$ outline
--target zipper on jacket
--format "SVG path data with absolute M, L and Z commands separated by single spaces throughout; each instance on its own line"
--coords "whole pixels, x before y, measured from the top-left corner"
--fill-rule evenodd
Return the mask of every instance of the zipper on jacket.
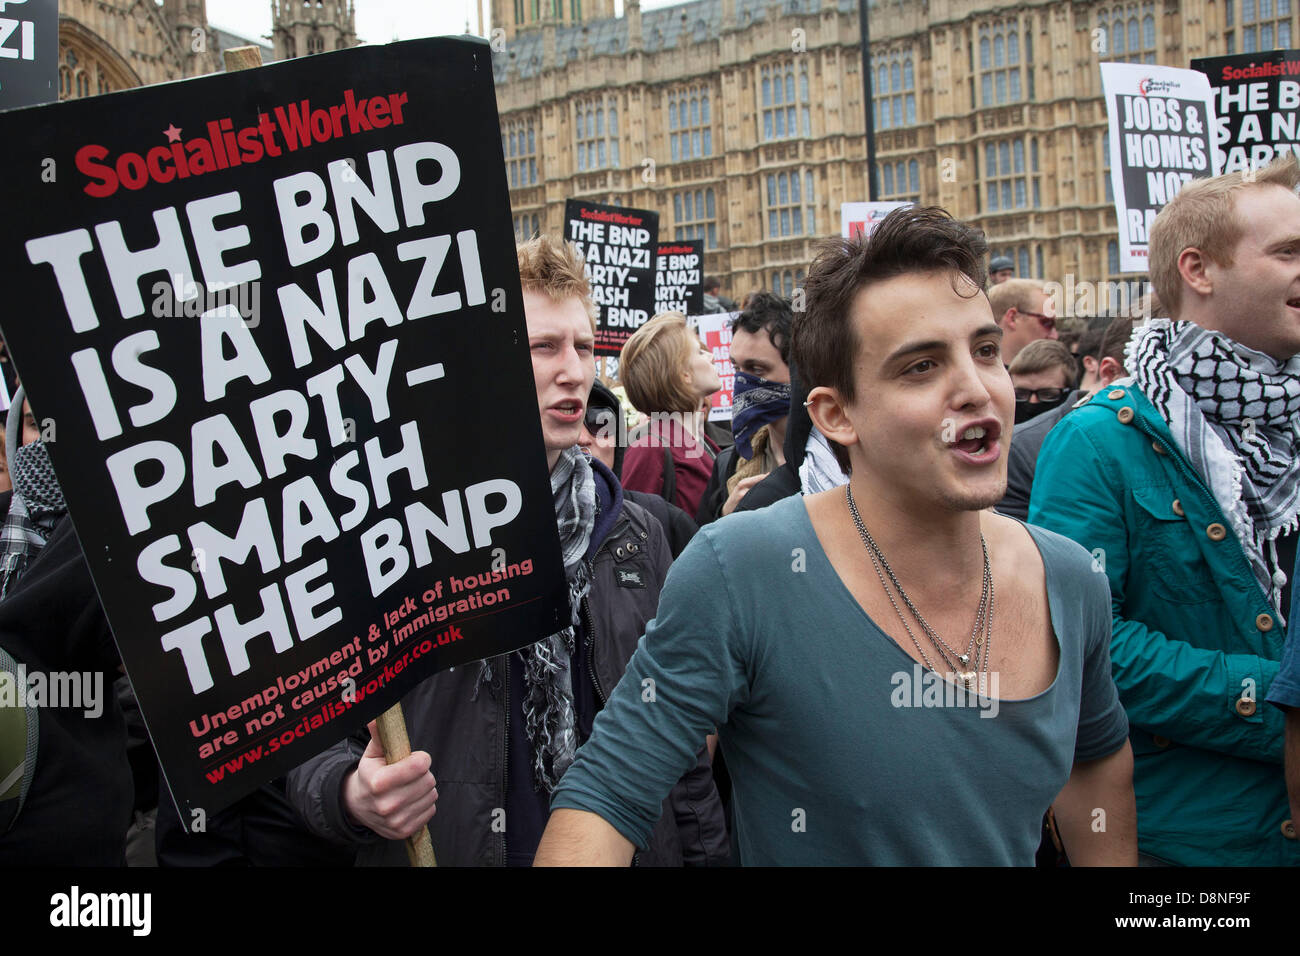
M 584 596 L 581 603 L 581 610 L 586 623 L 589 664 L 589 671 L 592 683 L 602 708 L 607 702 L 607 698 L 600 685 L 595 666 L 595 634 L 594 622 L 589 607 L 588 598 Z

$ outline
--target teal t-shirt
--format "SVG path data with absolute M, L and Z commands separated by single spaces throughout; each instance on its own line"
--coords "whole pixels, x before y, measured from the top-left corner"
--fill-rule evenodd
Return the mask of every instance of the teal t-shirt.
M 1109 658 L 1111 612 L 1109 586 L 1081 546 L 1055 533 L 1028 526 L 1044 560 L 1052 624 L 1061 649 L 1058 675 L 1046 692 L 1020 701 L 966 696 L 921 667 L 869 618 L 844 585 L 819 544 L 802 499 L 796 496 L 757 512 L 739 513 L 703 528 L 671 568 L 659 605 L 622 679 L 555 793 L 551 806 L 596 812 L 636 845 L 644 848 L 669 790 L 691 765 L 704 736 L 717 726 L 733 784 L 733 850 L 742 865 L 1032 865 L 1044 812 L 1068 780 L 1073 761 L 1110 755 L 1125 743 L 1129 728 L 1111 677 Z

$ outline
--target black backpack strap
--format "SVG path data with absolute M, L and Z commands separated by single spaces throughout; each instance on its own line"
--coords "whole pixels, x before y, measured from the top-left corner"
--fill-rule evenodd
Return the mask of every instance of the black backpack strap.
M 663 472 L 663 487 L 661 496 L 670 503 L 675 503 L 676 482 L 675 477 L 675 464 L 670 447 L 664 446 L 662 450 L 664 463 Z

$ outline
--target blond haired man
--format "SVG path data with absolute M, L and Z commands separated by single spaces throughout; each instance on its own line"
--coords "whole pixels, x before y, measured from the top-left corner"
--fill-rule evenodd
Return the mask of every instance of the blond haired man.
M 422 683 L 402 701 L 414 752 L 390 767 L 374 732 L 353 736 L 291 773 L 290 794 L 311 830 L 335 841 L 360 845 L 358 863 L 400 864 L 405 857 L 400 841 L 428 822 L 437 858 L 447 865 L 530 865 L 545 824 L 551 792 L 572 762 L 654 613 L 671 558 L 663 528 L 643 508 L 625 499 L 613 473 L 578 447 L 594 376 L 595 312 L 580 258 L 569 244 L 543 236 L 519 246 L 518 259 L 528 340 L 571 610 L 566 628 L 519 651 L 441 673 Z M 725 824 L 701 737 L 699 759 L 666 801 L 641 861 L 646 865 L 716 864 L 727 859 Z
M 1131 724 L 1140 851 L 1147 862 L 1186 865 L 1300 865 L 1283 778 L 1283 714 L 1257 703 L 1279 671 L 1300 500 L 1300 197 L 1300 168 L 1291 157 L 1246 180 L 1239 172 L 1190 183 L 1159 213 L 1150 235 L 1150 268 L 1153 285 L 1170 318 L 1152 320 L 1135 332 L 1124 364 L 1132 378 L 1118 379 L 1056 425 L 1041 448 L 1028 519 L 1073 538 L 1094 554 L 1094 569 L 1109 579 L 1114 615 L 1112 658 L 1114 677 Z
M 1054 301 L 1041 281 L 1026 279 L 1009 279 L 993 286 L 987 293 L 996 323 L 1003 329 L 1002 352 L 1003 362 L 1009 366 L 1021 349 L 1036 340 L 1059 338 L 1056 326 L 1057 315 Z

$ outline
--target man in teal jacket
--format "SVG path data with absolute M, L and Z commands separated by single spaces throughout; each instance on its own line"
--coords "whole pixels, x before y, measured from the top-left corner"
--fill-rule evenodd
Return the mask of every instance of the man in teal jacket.
M 1300 865 L 1283 776 L 1283 713 L 1259 704 L 1279 670 L 1300 499 L 1300 200 L 1295 193 L 1300 171 L 1293 157 L 1245 180 L 1240 172 L 1187 184 L 1159 215 L 1150 233 L 1150 270 L 1154 288 L 1173 319 L 1153 319 L 1135 332 L 1125 365 L 1133 377 L 1119 380 L 1064 418 L 1049 434 L 1038 461 L 1028 520 L 1073 538 L 1093 554 L 1093 570 L 1109 578 L 1114 618 L 1111 656 L 1114 678 L 1130 720 L 1140 849 L 1144 862 L 1186 865 Z

